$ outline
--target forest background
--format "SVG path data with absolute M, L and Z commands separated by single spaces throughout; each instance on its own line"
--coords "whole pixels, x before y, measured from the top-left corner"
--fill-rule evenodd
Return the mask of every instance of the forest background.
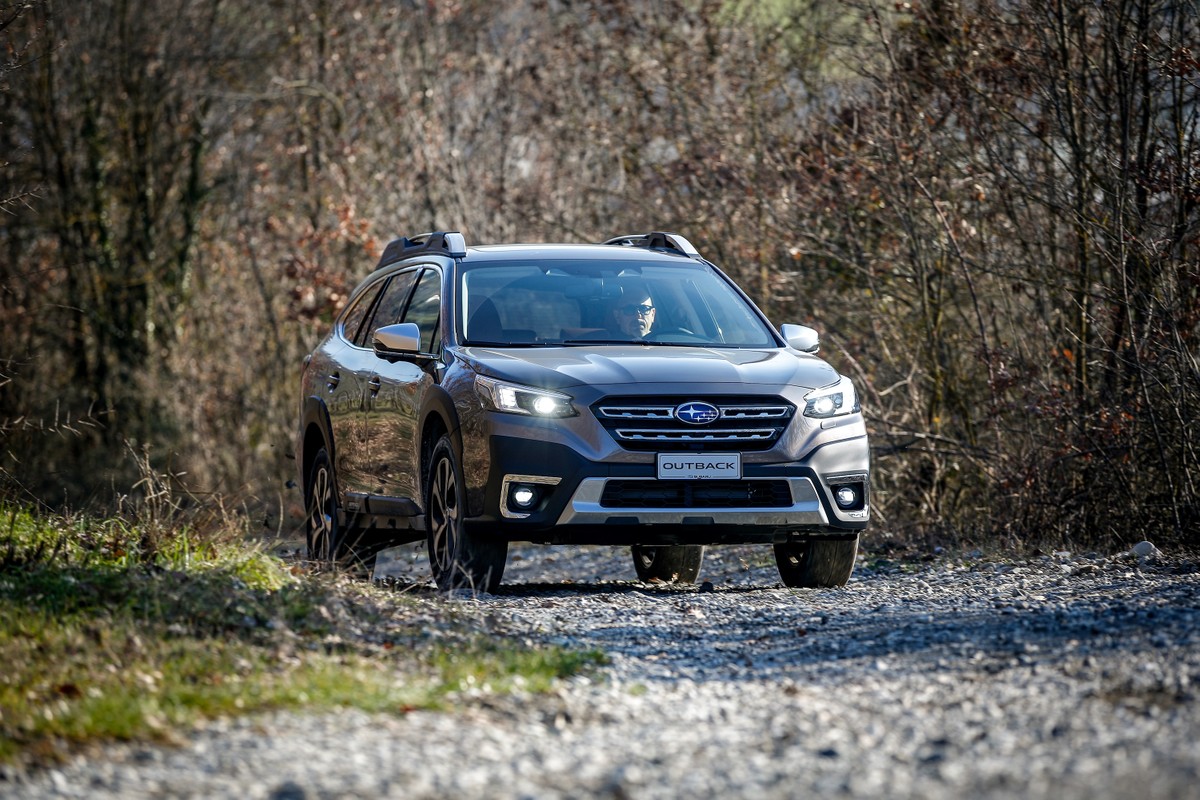
M 300 362 L 390 238 L 430 230 L 462 230 L 469 241 L 591 241 L 648 229 L 680 231 L 744 286 L 774 322 L 806 322 L 822 331 L 824 355 L 858 385 L 873 438 L 874 535 L 909 542 L 1116 546 L 1140 540 L 1200 544 L 1200 36 L 1198 0 L 928 0 L 923 3 L 815 0 L 490 0 L 368 2 L 356 0 L 0 0 L 0 498 L 54 508 L 109 508 L 144 491 L 147 463 L 194 503 L 244 509 L 272 529 L 291 525 L 300 502 L 292 453 Z

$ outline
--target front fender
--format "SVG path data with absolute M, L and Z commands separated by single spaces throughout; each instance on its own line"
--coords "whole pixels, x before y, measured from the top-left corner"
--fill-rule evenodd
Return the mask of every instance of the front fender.
M 468 516 L 480 515 L 484 507 L 484 486 L 488 476 L 488 452 L 485 438 L 481 438 L 480 419 L 483 415 L 483 409 L 474 387 L 475 372 L 455 363 L 448 369 L 442 384 L 429 392 L 424 412 L 421 449 L 423 455 L 421 475 L 423 483 L 428 467 L 428 458 L 442 433 L 448 434 L 462 471 L 465 501 Z

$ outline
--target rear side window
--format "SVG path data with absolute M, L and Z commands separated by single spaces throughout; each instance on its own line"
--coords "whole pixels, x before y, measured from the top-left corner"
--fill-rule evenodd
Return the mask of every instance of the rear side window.
M 341 319 L 341 333 L 344 338 L 359 345 L 365 335 L 362 331 L 364 321 L 371 309 L 375 300 L 378 296 L 384 281 L 378 281 L 360 294 Z

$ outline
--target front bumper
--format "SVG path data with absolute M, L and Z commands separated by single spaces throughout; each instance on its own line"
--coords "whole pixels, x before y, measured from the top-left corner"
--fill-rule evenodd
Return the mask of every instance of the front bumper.
M 784 527 L 803 527 L 826 526 L 830 524 L 811 480 L 805 477 L 786 478 L 791 505 L 769 509 L 755 508 L 722 508 L 701 506 L 682 508 L 661 508 L 639 507 L 615 509 L 605 507 L 602 502 L 608 481 L 604 478 L 588 478 L 580 483 L 558 520 L 557 525 L 589 525 L 622 523 L 640 525 L 718 525 Z M 651 477 L 646 483 L 658 483 Z
M 823 444 L 796 462 L 745 461 L 741 481 L 730 481 L 729 494 L 718 503 L 706 504 L 706 482 L 657 481 L 652 454 L 637 454 L 638 462 L 599 462 L 588 460 L 568 446 L 550 441 L 500 436 L 489 437 L 490 456 L 486 482 L 477 489 L 482 495 L 482 512 L 466 520 L 474 530 L 516 541 L 592 544 L 779 543 L 816 535 L 852 536 L 867 526 L 870 517 L 869 452 L 865 430 L 856 435 Z M 632 488 L 634 498 L 645 496 L 653 501 L 640 506 L 637 500 L 614 504 L 607 493 L 613 483 Z M 519 486 L 531 487 L 539 498 L 531 508 L 514 507 L 512 491 Z M 838 487 L 853 485 L 862 499 L 850 508 L 840 508 L 834 495 Z M 739 490 L 752 497 L 770 493 L 772 500 L 741 505 L 735 501 Z M 682 483 L 691 483 L 697 490 L 677 491 Z M 674 496 L 686 497 L 686 501 L 675 503 Z

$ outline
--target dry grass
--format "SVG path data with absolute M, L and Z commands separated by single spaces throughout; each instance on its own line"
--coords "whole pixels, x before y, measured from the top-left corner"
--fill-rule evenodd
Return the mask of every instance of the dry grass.
M 598 654 L 536 649 L 487 634 L 460 605 L 382 590 L 343 575 L 315 573 L 244 544 L 231 532 L 202 536 L 189 528 L 144 527 L 124 521 L 38 517 L 23 508 L 0 505 L 0 663 L 0 762 L 38 763 L 54 760 L 88 744 L 114 740 L 170 741 L 201 719 L 279 708 L 329 709 L 346 705 L 384 713 L 439 706 L 447 696 L 466 689 L 539 691 L 599 660 Z

